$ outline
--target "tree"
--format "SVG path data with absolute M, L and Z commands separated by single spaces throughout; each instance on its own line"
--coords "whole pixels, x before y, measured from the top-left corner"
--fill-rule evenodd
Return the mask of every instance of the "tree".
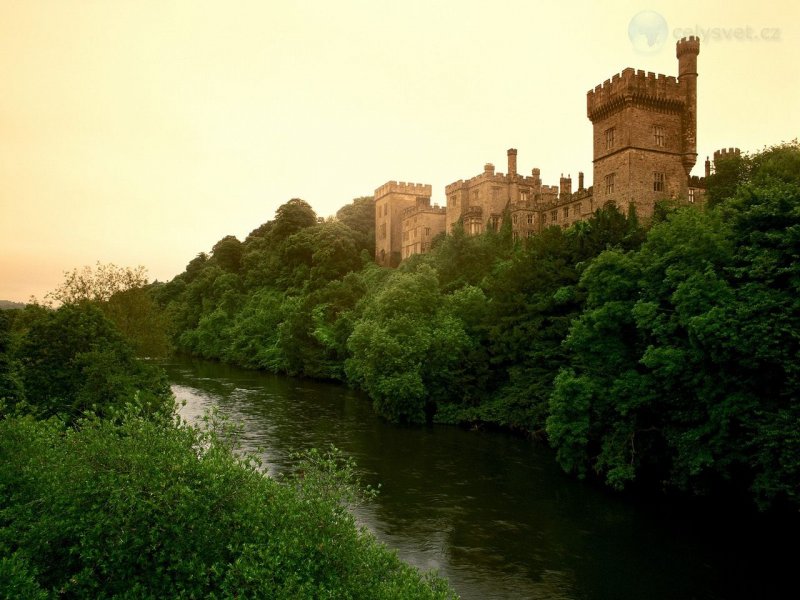
M 105 415 L 138 395 L 141 402 L 151 413 L 161 410 L 171 397 L 166 380 L 156 369 L 135 359 L 133 349 L 100 310 L 92 304 L 84 302 L 79 304 L 66 304 L 53 311 L 44 312 L 31 323 L 18 352 L 27 402 L 41 416 L 59 415 L 71 423 L 89 410 Z
M 311 227 L 317 223 L 317 218 L 316 214 L 309 204 L 303 200 L 294 198 L 277 208 L 273 227 L 271 228 L 270 235 L 275 241 L 281 241 L 293 234 L 307 227 Z
M 339 209 L 336 214 L 336 219 L 359 234 L 358 238 L 360 249 L 366 249 L 370 256 L 374 256 L 375 252 L 375 204 L 374 197 L 370 196 L 355 198 L 351 204 L 346 205 Z
M 442 305 L 442 298 L 435 271 L 427 265 L 422 265 L 415 273 L 396 272 L 377 293 L 365 300 L 364 312 L 348 341 L 352 357 L 346 361 L 346 371 L 349 379 L 361 385 L 371 396 L 378 413 L 394 421 L 425 422 L 427 413 L 434 413 L 437 403 L 447 399 L 458 386 L 460 378 L 467 368 L 464 359 L 470 347 L 470 340 L 465 332 L 463 323 Z
M 52 292 L 45 295 L 48 300 L 57 304 L 67 304 L 85 301 L 100 302 L 108 301 L 114 294 L 131 289 L 145 286 L 148 282 L 146 270 L 142 265 L 134 268 L 126 267 L 118 267 L 112 263 L 104 264 L 97 262 L 96 267 L 85 266 L 81 269 L 74 269 L 70 272 L 64 272 L 65 281 Z
M 229 235 L 224 237 L 213 246 L 212 251 L 212 257 L 219 266 L 227 272 L 238 273 L 240 269 L 242 256 L 242 244 L 235 236 Z

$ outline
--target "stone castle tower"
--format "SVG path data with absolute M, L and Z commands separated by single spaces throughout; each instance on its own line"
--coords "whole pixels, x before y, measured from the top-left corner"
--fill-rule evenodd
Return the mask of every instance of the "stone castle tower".
M 431 185 L 391 181 L 375 190 L 375 225 L 376 247 L 376 262 L 382 266 L 396 267 L 402 259 L 403 234 L 402 221 L 403 214 L 406 209 L 413 208 L 419 204 L 429 204 L 432 191 Z
M 690 173 L 697 159 L 696 141 L 697 81 L 697 57 L 699 53 L 699 40 L 693 36 L 677 42 L 678 78 L 627 68 L 587 93 L 587 114 L 593 125 L 594 191 L 596 203 L 601 206 L 613 200 L 622 210 L 634 204 L 640 217 L 646 218 L 652 215 L 655 202 L 662 198 L 689 198 Z

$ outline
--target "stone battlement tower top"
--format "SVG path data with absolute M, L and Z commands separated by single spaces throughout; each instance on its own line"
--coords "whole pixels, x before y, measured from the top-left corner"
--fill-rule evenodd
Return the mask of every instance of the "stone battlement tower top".
M 693 36 L 677 41 L 678 77 L 627 68 L 587 92 L 587 115 L 594 126 L 594 192 L 599 205 L 614 201 L 622 210 L 634 206 L 641 217 L 649 217 L 659 198 L 688 198 L 690 173 L 696 162 L 697 100 L 697 58 L 699 54 L 699 39 Z

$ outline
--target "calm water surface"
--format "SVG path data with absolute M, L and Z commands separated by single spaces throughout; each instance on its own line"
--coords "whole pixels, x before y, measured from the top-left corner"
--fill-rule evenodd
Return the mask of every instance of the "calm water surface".
M 771 597 L 794 567 L 791 555 L 776 553 L 770 535 L 690 516 L 650 505 L 642 505 L 570 479 L 556 467 L 551 452 L 527 440 L 496 432 L 466 431 L 452 426 L 407 427 L 388 424 L 374 415 L 367 398 L 345 387 L 263 374 L 207 362 L 177 359 L 165 364 L 178 399 L 187 402 L 181 413 L 191 421 L 215 406 L 244 426 L 244 446 L 263 449 L 265 464 L 272 475 L 292 469 L 291 453 L 314 447 L 324 449 L 333 444 L 355 459 L 366 483 L 382 486 L 377 500 L 357 512 L 358 519 L 405 560 L 423 569 L 437 569 L 465 599 L 665 599 Z

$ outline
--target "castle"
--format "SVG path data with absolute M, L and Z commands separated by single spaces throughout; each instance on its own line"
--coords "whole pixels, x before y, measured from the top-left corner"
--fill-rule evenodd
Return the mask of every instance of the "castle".
M 570 227 L 575 222 L 587 219 L 598 209 L 610 203 L 625 211 L 634 208 L 638 216 L 646 220 L 652 216 L 656 202 L 662 199 L 672 199 L 691 203 L 703 201 L 704 178 L 690 176 L 697 159 L 697 58 L 699 54 L 699 38 L 693 36 L 677 41 L 678 78 L 627 68 L 587 93 L 587 115 L 593 126 L 593 186 L 584 187 L 584 173 L 578 173 L 577 189 L 573 192 L 571 177 L 562 175 L 558 186 L 543 185 L 538 167 L 531 170 L 531 175 L 521 175 L 517 169 L 517 149 L 507 150 L 507 173 L 497 173 L 493 164 L 487 163 L 481 173 L 467 180 L 460 180 L 445 186 L 446 206 L 431 205 L 431 185 L 391 181 L 375 190 L 376 263 L 392 267 L 411 255 L 428 251 L 432 240 L 438 233 L 449 233 L 459 221 L 468 235 L 498 229 L 508 217 L 515 240 L 530 236 L 550 226 Z M 729 149 L 714 153 L 715 162 L 740 151 Z M 711 163 L 706 159 L 705 172 L 710 175 Z

